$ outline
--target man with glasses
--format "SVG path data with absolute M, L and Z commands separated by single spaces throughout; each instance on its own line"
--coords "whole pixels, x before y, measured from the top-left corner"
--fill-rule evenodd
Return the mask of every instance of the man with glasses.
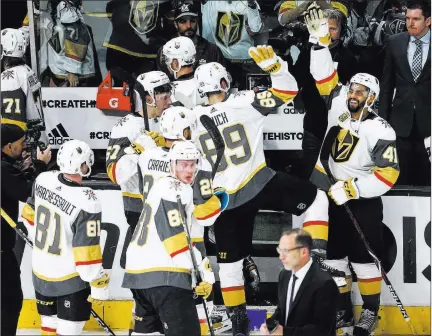
M 312 244 L 312 236 L 307 232 L 300 229 L 293 229 L 282 233 L 277 250 L 281 261 L 284 267 L 279 276 L 278 287 L 278 305 L 274 314 L 261 326 L 260 335 L 292 335 L 296 334 L 315 336 L 334 335 L 336 331 L 336 305 L 339 294 L 337 286 L 330 275 L 321 269 L 311 258 L 310 251 Z
M 182 36 L 190 38 L 194 43 L 196 50 L 194 69 L 200 65 L 212 62 L 216 62 L 224 64 L 224 58 L 218 47 L 201 36 L 197 35 L 199 15 L 199 10 L 195 4 L 185 3 L 175 8 L 175 20 L 174 24 L 178 32 L 178 36 Z M 168 71 L 167 66 L 163 60 L 162 46 L 158 52 L 157 62 L 158 64 L 158 69 L 164 72 L 170 76 L 170 72 Z

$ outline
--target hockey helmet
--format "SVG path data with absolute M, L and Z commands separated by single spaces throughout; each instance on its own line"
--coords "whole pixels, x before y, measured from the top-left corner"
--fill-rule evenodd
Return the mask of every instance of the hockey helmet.
M 224 66 L 216 62 L 211 62 L 202 65 L 197 68 L 195 72 L 195 79 L 198 86 L 198 90 L 201 94 L 206 93 L 220 91 L 227 92 L 230 88 L 231 81 L 231 77 Z M 222 88 L 221 81 L 225 80 L 227 84 L 226 88 Z
M 181 36 L 172 39 L 165 44 L 162 51 L 163 55 L 163 59 L 169 70 L 173 72 L 175 78 L 177 78 L 177 72 L 184 66 L 192 66 L 195 62 L 196 49 L 194 44 L 192 40 L 187 37 Z M 172 62 L 176 59 L 180 65 L 178 69 L 172 69 Z
M 20 58 L 24 56 L 29 41 L 26 34 L 22 30 L 9 28 L 1 30 L 1 46 L 2 48 L 1 57 L 6 56 Z
M 90 176 L 91 172 L 91 168 L 94 162 L 94 154 L 92 150 L 87 143 L 83 141 L 74 139 L 66 142 L 60 147 L 57 157 L 57 164 L 59 167 L 61 172 L 67 174 L 78 174 L 84 177 Z M 89 169 L 87 173 L 83 174 L 81 170 L 81 164 L 86 163 Z
M 379 82 L 377 78 L 369 74 L 365 73 L 358 73 L 352 77 L 349 83 L 350 88 L 353 83 L 354 83 L 362 85 L 368 88 L 369 90 L 368 96 L 367 98 L 368 100 L 371 95 L 374 95 L 374 99 L 371 103 L 367 104 L 366 102 L 366 107 L 368 107 L 372 106 L 379 96 L 380 90 Z
M 188 128 L 192 131 L 196 131 L 196 120 L 194 112 L 184 107 L 176 106 L 172 106 L 165 110 L 162 114 L 160 121 L 160 128 L 162 136 L 167 139 L 174 140 L 187 140 L 184 136 L 184 130 Z
M 72 1 L 61 1 L 57 6 L 57 17 L 59 21 L 63 24 L 69 24 L 74 23 L 81 20 L 82 16 L 79 10 Z
M 142 74 L 138 76 L 137 80 L 143 87 L 145 91 L 147 91 L 152 98 L 153 99 L 152 103 L 147 105 L 155 106 L 156 97 L 155 94 L 162 92 L 171 92 L 171 88 L 170 81 L 167 75 L 160 71 L 151 71 Z M 137 106 L 141 106 L 141 102 L 135 105 Z M 146 99 L 143 96 L 142 99 Z
M 201 164 L 201 154 L 193 142 L 189 141 L 176 141 L 172 146 L 168 154 L 168 157 L 170 161 L 170 172 L 171 176 L 177 178 L 177 160 L 185 160 L 196 161 L 196 167 L 193 178 L 191 184 L 192 184 L 197 174 Z

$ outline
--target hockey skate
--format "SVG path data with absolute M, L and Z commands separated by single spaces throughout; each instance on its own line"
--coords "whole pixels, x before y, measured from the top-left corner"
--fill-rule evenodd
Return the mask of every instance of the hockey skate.
M 246 304 L 243 304 L 238 306 L 232 307 L 227 307 L 227 311 L 230 317 L 232 324 L 232 335 L 235 336 L 249 336 L 249 320 L 246 309 Z
M 336 323 L 336 335 L 339 336 L 353 336 L 354 322 L 354 318 L 351 312 L 351 314 L 345 310 L 342 310 L 337 312 Z
M 243 275 L 245 279 L 247 284 L 254 290 L 252 291 L 258 291 L 259 288 L 260 278 L 259 272 L 257 267 L 254 261 L 251 256 L 247 256 L 243 261 Z
M 371 310 L 367 309 L 362 309 L 360 317 L 354 328 L 353 336 L 369 336 L 374 335 L 374 331 L 377 325 L 378 321 L 378 312 L 376 311 Z
M 313 259 L 318 265 L 322 270 L 328 272 L 332 277 L 335 282 L 339 288 L 341 287 L 345 287 L 347 284 L 345 278 L 345 273 L 327 265 L 324 261 L 323 257 L 318 252 L 317 254 L 316 250 L 311 250 L 311 255 Z
M 232 324 L 231 320 L 228 315 L 227 311 L 224 305 L 215 305 L 212 310 L 210 317 L 215 333 L 219 334 L 226 331 L 230 330 L 232 328 Z

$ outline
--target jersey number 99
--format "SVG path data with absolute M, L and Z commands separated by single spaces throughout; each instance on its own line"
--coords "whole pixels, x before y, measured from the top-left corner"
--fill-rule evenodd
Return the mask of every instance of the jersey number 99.
M 228 160 L 234 165 L 240 165 L 247 162 L 252 157 L 251 153 L 251 149 L 245 129 L 243 125 L 239 123 L 224 128 L 222 133 L 226 147 L 230 152 L 225 151 L 225 154 L 222 158 L 218 167 L 217 172 L 222 172 L 228 168 Z M 213 157 L 215 159 L 217 154 L 213 143 L 209 134 L 204 132 L 199 138 L 202 149 L 206 156 L 206 159 L 214 163 Z M 212 147 L 207 146 L 209 141 L 211 141 Z M 237 153 L 233 151 L 238 150 Z

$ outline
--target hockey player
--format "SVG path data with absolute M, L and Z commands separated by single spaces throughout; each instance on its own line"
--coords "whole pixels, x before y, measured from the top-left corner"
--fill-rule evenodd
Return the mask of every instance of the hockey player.
M 90 317 L 91 303 L 98 304 L 108 299 L 109 274 L 102 268 L 102 256 L 100 244 L 101 220 L 101 205 L 94 191 L 90 188 L 82 186 L 82 178 L 90 175 L 94 159 L 94 153 L 84 141 L 72 140 L 61 145 L 56 159 L 60 170 L 41 173 L 34 182 L 32 195 L 23 208 L 22 216 L 27 221 L 34 236 L 34 247 L 32 251 L 32 260 L 33 280 L 38 312 L 41 316 L 41 335 L 80 335 L 85 323 Z
M 1 84 L 2 112 L 1 110 L 2 123 L 19 125 L 23 130 L 27 130 L 27 123 L 29 120 L 42 119 L 40 99 L 40 89 L 41 85 L 36 75 L 30 67 L 26 65 L 24 57 L 28 43 L 26 35 L 22 30 L 9 28 L 1 30 L 1 43 L 2 51 L 1 68 L 2 72 L 1 77 Z
M 206 218 L 201 219 L 196 215 L 197 209 L 194 205 L 194 193 L 191 187 L 198 173 L 201 162 L 201 154 L 193 143 L 189 141 L 180 141 L 174 143 L 169 152 L 169 162 L 170 176 L 163 176 L 155 182 L 146 199 L 140 220 L 127 250 L 126 269 L 123 281 L 123 287 L 131 288 L 139 305 L 144 308 L 143 320 L 147 321 L 146 329 L 132 334 L 141 335 L 158 332 L 168 335 L 200 336 L 200 325 L 195 306 L 192 289 L 198 295 L 206 299 L 211 293 L 214 276 L 211 270 L 208 258 L 202 258 L 201 254 L 195 246 L 190 251 L 187 241 L 187 233 L 192 231 L 194 225 L 211 225 L 221 211 L 212 213 Z M 197 284 L 194 278 L 194 269 L 191 259 L 192 252 L 195 256 L 203 282 Z M 202 188 L 212 193 L 211 185 L 202 184 Z M 177 200 L 178 195 L 182 201 L 180 209 Z M 194 213 L 197 222 L 191 221 Z M 189 232 L 184 226 L 188 226 Z
M 175 79 L 173 83 L 173 95 L 176 100 L 184 106 L 188 108 L 192 108 L 198 105 L 208 104 L 206 96 L 198 92 L 196 83 L 194 77 L 194 70 L 196 51 L 195 45 L 191 39 L 187 37 L 180 36 L 172 39 L 163 46 L 162 53 L 162 57 L 170 73 Z
M 230 196 L 228 206 L 218 219 L 214 227 L 218 255 L 217 260 L 220 267 L 219 273 L 223 300 L 232 319 L 233 334 L 249 334 L 243 274 L 242 272 L 244 260 L 251 253 L 254 219 L 259 209 L 283 211 L 297 215 L 305 214 L 305 229 L 326 227 L 328 220 L 328 202 L 325 193 L 318 190 L 312 183 L 300 180 L 288 174 L 274 171 L 266 166 L 263 148 L 263 124 L 267 115 L 276 112 L 278 107 L 291 101 L 297 93 L 297 85 L 293 76 L 289 73 L 287 64 L 274 54 L 271 46 L 259 46 L 250 49 L 249 53 L 259 67 L 270 74 L 272 82 L 272 88 L 263 92 L 241 91 L 233 95 L 228 94 L 231 81 L 225 68 L 217 63 L 204 64 L 196 70 L 195 75 L 200 90 L 208 96 L 210 106 L 198 106 L 194 108 L 197 118 L 204 114 L 210 116 L 218 127 L 225 141 L 226 147 L 214 181 L 215 186 L 224 187 Z M 199 136 L 197 142 L 209 160 L 214 160 L 217 153 L 209 135 L 199 122 L 197 132 Z M 315 239 L 314 253 L 323 253 L 322 239 Z M 253 286 L 258 287 L 259 278 L 254 277 Z M 323 238 L 316 234 L 314 238 Z
M 152 187 L 157 180 L 170 174 L 169 167 L 169 157 L 168 152 L 176 140 L 177 141 L 191 140 L 192 130 L 196 129 L 196 122 L 192 111 L 184 107 L 179 106 L 166 109 L 163 113 L 160 120 L 160 126 L 161 134 L 165 140 L 165 146 L 151 149 L 145 148 L 143 153 L 139 156 L 139 164 L 142 177 L 142 192 L 145 200 Z M 223 211 L 227 204 L 228 196 L 223 190 L 219 189 L 213 194 L 212 186 L 211 166 L 207 159 L 203 158 L 199 170 L 192 186 L 193 190 L 194 198 L 193 202 L 195 206 L 192 220 L 195 224 L 197 218 L 202 225 L 193 225 L 191 231 L 191 239 L 195 246 L 203 256 L 207 256 L 204 242 L 204 228 L 207 218 L 211 219 L 210 224 L 214 223 L 212 217 L 218 212 Z M 205 313 L 200 302 L 197 307 L 202 334 L 207 334 L 207 322 L 205 319 Z M 212 301 L 206 303 L 211 311 Z M 215 197 L 216 195 L 220 201 Z
M 306 15 L 306 21 L 311 37 L 316 43 L 311 52 L 311 73 L 316 80 L 317 88 L 329 107 L 328 122 L 328 130 L 335 126 L 339 127 L 339 132 L 333 143 L 328 161 L 330 171 L 338 182 L 332 185 L 319 159 L 311 178 L 318 187 L 328 191 L 330 197 L 329 218 L 330 228 L 328 239 L 327 264 L 346 273 L 348 286 L 339 290 L 342 292 L 337 318 L 338 335 L 371 335 L 377 323 L 381 289 L 381 272 L 375 265 L 364 244 L 347 214 L 341 205 L 347 202 L 374 252 L 380 257 L 383 244 L 382 232 L 383 208 L 380 196 L 390 190 L 398 178 L 399 168 L 395 144 L 396 139 L 395 132 L 387 122 L 375 114 L 372 107 L 379 94 L 379 81 L 369 74 L 359 73 L 353 76 L 348 86 L 344 86 L 338 83 L 338 75 L 328 48 L 330 41 L 328 31 L 327 20 L 320 9 L 311 5 Z M 351 300 L 351 274 L 348 265 L 349 261 L 356 273 L 360 292 L 363 300 L 363 307 L 360 318 L 354 327 L 354 321 Z
M 112 130 L 106 155 L 106 166 L 108 175 L 112 182 L 119 184 L 122 190 L 124 209 L 127 220 L 133 231 L 135 227 L 142 209 L 142 199 L 139 193 L 139 186 L 138 175 L 134 174 L 135 178 L 130 179 L 128 160 L 121 160 L 126 153 L 125 151 L 144 131 L 144 111 L 142 106 L 136 106 L 138 112 L 133 112 L 124 117 L 119 120 Z M 171 103 L 171 86 L 168 77 L 163 73 L 159 71 L 153 71 L 140 75 L 137 80 L 143 85 L 145 92 L 145 101 L 148 118 L 152 119 L 160 116 L 163 110 L 167 108 Z M 161 139 L 156 132 L 150 132 L 148 137 L 152 137 L 159 143 Z M 122 177 L 123 170 L 127 170 L 127 176 Z

